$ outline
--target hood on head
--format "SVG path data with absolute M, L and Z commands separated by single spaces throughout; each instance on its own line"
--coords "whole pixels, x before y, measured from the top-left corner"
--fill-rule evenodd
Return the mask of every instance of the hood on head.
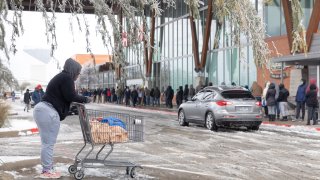
M 311 78 L 310 81 L 310 86 L 312 84 L 316 84 L 317 80 L 315 78 Z
M 82 67 L 78 62 L 71 58 L 70 58 L 66 60 L 64 66 L 64 71 L 68 73 L 73 78 L 71 79 L 76 80 L 77 76 L 80 74 Z
M 270 83 L 269 88 L 270 89 L 275 89 L 275 84 L 274 83 Z
M 283 89 L 284 88 L 284 84 L 281 83 L 279 86 L 279 89 Z

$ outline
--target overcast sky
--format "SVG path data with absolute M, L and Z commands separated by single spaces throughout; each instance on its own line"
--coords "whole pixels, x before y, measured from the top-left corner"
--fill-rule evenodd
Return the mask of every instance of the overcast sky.
M 44 54 L 49 56 L 51 44 L 47 42 L 47 37 L 45 34 L 45 25 L 44 20 L 41 15 L 41 13 L 24 11 L 22 16 L 24 29 L 24 34 L 17 39 L 17 45 L 18 53 L 14 56 L 11 57 L 9 67 L 13 72 L 14 76 L 19 80 L 44 81 L 52 77 L 42 78 L 40 74 L 47 73 L 43 76 L 53 76 L 57 71 L 56 63 L 52 61 L 44 68 L 40 67 L 44 64 L 34 59 L 23 50 L 34 49 L 43 49 Z M 54 54 L 55 58 L 59 61 L 61 66 L 63 66 L 65 60 L 75 54 L 86 54 L 86 42 L 84 21 L 81 20 L 82 26 L 82 32 L 78 29 L 78 24 L 75 18 L 70 20 L 71 15 L 66 13 L 56 13 L 57 20 L 56 21 L 56 31 L 58 47 Z M 90 28 L 90 40 L 91 48 L 94 54 L 109 54 L 108 50 L 103 44 L 100 36 L 96 31 L 96 20 L 94 15 L 86 15 Z M 7 35 L 6 40 L 8 47 L 10 44 L 11 30 L 6 27 Z M 73 23 L 73 33 L 70 29 L 70 21 Z M 30 68 L 30 67 L 39 66 L 38 68 Z M 38 80 L 35 76 L 40 76 Z M 112 30 L 110 34 L 112 35 Z M 27 73 L 34 73 L 32 74 Z

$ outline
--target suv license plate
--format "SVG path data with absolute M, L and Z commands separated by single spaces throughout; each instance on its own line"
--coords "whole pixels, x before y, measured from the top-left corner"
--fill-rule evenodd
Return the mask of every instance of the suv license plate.
M 248 112 L 252 109 L 249 107 L 236 107 L 236 110 L 242 112 Z

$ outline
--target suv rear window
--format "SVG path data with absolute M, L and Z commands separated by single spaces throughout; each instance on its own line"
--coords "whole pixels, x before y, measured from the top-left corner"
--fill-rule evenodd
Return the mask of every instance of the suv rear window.
M 224 97 L 222 98 L 231 99 L 256 99 L 252 96 L 251 92 L 242 90 L 231 90 L 227 91 L 224 91 L 220 94 Z

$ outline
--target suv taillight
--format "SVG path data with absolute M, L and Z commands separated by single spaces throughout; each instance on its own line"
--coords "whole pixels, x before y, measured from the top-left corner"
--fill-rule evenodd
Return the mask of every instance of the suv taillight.
M 215 103 L 219 106 L 225 106 L 233 104 L 232 103 L 232 102 L 221 100 L 222 101 L 218 101 Z
M 260 107 L 262 106 L 262 103 L 259 101 L 258 100 L 255 104 Z

